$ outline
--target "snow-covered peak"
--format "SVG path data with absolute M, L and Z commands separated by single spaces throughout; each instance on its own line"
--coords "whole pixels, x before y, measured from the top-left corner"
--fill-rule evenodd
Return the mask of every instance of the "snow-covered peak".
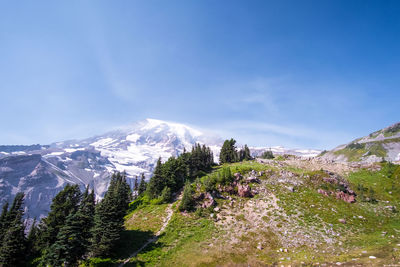
M 155 163 L 160 156 L 164 162 L 170 157 L 179 155 L 184 149 L 189 150 L 196 143 L 206 144 L 216 148 L 214 153 L 219 152 L 219 147 L 222 143 L 221 139 L 202 133 L 201 131 L 180 123 L 170 122 L 150 118 L 101 135 L 79 141 L 71 141 L 56 143 L 55 146 L 62 149 L 70 152 L 85 149 L 94 149 L 100 152 L 102 156 L 109 160 L 116 170 L 121 171 L 126 171 L 129 176 L 134 176 L 143 173 L 150 175 Z
M 203 133 L 197 130 L 182 124 L 171 122 L 161 121 L 163 120 L 151 119 L 149 118 L 144 121 L 143 120 L 143 125 L 141 129 L 142 130 L 147 131 L 145 130 L 150 130 L 158 132 L 160 132 L 167 129 L 172 132 L 176 134 L 181 138 L 183 138 L 188 134 L 193 137 L 197 137 L 203 135 Z

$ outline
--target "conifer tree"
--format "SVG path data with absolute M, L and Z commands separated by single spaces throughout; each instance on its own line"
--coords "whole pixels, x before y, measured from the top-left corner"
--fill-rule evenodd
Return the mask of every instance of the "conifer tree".
M 221 149 L 220 156 L 220 162 L 221 164 L 226 163 L 230 163 L 238 161 L 239 158 L 238 153 L 235 146 L 236 142 L 235 140 L 231 138 L 230 140 L 225 140 L 223 145 Z
M 146 190 L 147 184 L 145 180 L 144 172 L 143 174 L 142 172 L 141 178 L 138 189 L 138 196 L 142 195 Z
M 25 232 L 25 227 L 23 223 L 23 203 L 24 193 L 18 193 L 15 197 L 12 206 L 8 212 L 6 218 L 7 223 L 6 228 L 3 229 L 4 233 L 0 249 L 0 265 L 5 267 L 10 266 L 22 266 L 25 264 L 26 240 L 24 230 Z
M 158 160 L 152 176 L 147 186 L 147 192 L 150 197 L 151 198 L 155 198 L 159 196 L 166 185 L 163 175 L 161 159 L 160 157 Z
M 116 245 L 120 238 L 121 232 L 123 231 L 124 217 L 128 208 L 131 194 L 129 185 L 128 185 L 124 176 L 119 173 L 114 173 L 111 180 L 108 190 L 105 195 L 104 199 L 96 206 L 94 220 L 94 226 L 92 231 L 91 248 L 91 253 L 95 256 L 109 256 L 113 254 Z
M 191 211 L 194 207 L 194 203 L 193 194 L 190 182 L 187 182 L 185 185 L 181 202 L 179 209 L 181 211 Z
M 42 246 L 46 248 L 55 243 L 59 231 L 65 224 L 67 216 L 71 214 L 76 212 L 81 199 L 81 193 L 78 185 L 71 185 L 67 184 L 62 191 L 59 192 L 54 198 L 51 205 L 51 209 L 47 217 L 43 219 L 40 228 L 40 237 Z
M 161 199 L 163 203 L 168 203 L 170 202 L 172 198 L 171 190 L 167 185 L 163 190 L 161 194 Z
M 3 239 L 3 237 L 5 232 L 8 227 L 8 225 L 9 221 L 7 220 L 8 208 L 9 205 L 7 201 L 3 206 L 2 208 L 2 212 L 0 216 L 0 243 Z
M 40 254 L 40 248 L 38 244 L 38 228 L 36 218 L 35 218 L 32 224 L 29 232 L 27 238 L 27 247 L 26 252 L 27 258 L 31 260 L 39 256 Z
M 61 228 L 57 236 L 57 240 L 49 249 L 47 258 L 50 264 L 56 266 L 76 266 L 78 262 L 86 253 L 90 244 L 91 233 L 91 229 L 93 225 L 94 219 L 93 220 L 95 205 L 94 192 L 89 193 L 89 188 L 87 187 L 83 195 L 82 200 L 76 213 L 72 213 L 68 215 L 65 225 Z

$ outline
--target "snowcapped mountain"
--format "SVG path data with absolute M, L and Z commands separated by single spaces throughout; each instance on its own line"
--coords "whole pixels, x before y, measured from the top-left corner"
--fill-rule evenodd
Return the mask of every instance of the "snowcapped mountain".
M 161 157 L 163 161 L 167 160 L 170 156 L 176 156 L 183 152 L 185 148 L 188 150 L 196 143 L 206 144 L 212 148 L 215 154 L 219 153 L 219 148 L 222 141 L 219 138 L 208 136 L 199 131 L 182 124 L 168 122 L 152 119 L 146 119 L 146 120 L 136 123 L 128 127 L 123 128 L 98 136 L 78 141 L 68 141 L 55 143 L 49 146 L 57 151 L 52 154 L 59 159 L 62 155 L 55 155 L 59 150 L 70 153 L 80 151 L 99 151 L 101 157 L 107 158 L 110 163 L 103 166 L 109 171 L 126 171 L 129 178 L 143 173 L 150 175 L 158 158 Z
M 126 172 L 129 184 L 133 185 L 135 176 L 144 173 L 148 180 L 159 157 L 164 161 L 170 157 L 179 155 L 184 149 L 189 150 L 196 143 L 205 144 L 211 148 L 217 163 L 223 140 L 218 137 L 205 133 L 182 124 L 152 119 L 147 119 L 131 125 L 97 136 L 81 140 L 74 140 L 59 142 L 44 146 L 40 145 L 24 146 L 0 146 L 0 207 L 6 201 L 10 202 L 17 192 L 25 192 L 25 198 L 26 214 L 31 218 L 39 218 L 47 215 L 53 197 L 67 184 L 78 184 L 83 188 L 87 185 L 94 189 L 97 198 L 101 198 L 107 190 L 111 173 L 116 170 Z M 251 148 L 252 154 L 256 156 L 267 150 L 271 149 L 275 154 L 285 153 L 310 156 L 317 155 L 321 151 L 309 150 L 292 150 L 281 147 L 264 148 Z
M 94 189 L 97 197 L 101 198 L 107 189 L 110 179 L 110 174 L 115 170 L 126 171 L 129 183 L 133 184 L 135 176 L 144 173 L 147 179 L 151 174 L 159 156 L 164 161 L 170 157 L 179 155 L 184 149 L 189 150 L 196 143 L 207 144 L 213 151 L 217 159 L 222 140 L 214 136 L 208 135 L 185 125 L 152 119 L 147 119 L 132 125 L 101 135 L 81 140 L 74 140 L 54 143 L 48 146 L 35 145 L 31 146 L 0 146 L 0 206 L 6 201 L 11 201 L 16 193 L 22 191 L 26 194 L 25 200 L 26 212 L 30 218 L 43 216 L 47 214 L 53 197 L 68 183 L 79 184 L 82 188 L 88 184 Z

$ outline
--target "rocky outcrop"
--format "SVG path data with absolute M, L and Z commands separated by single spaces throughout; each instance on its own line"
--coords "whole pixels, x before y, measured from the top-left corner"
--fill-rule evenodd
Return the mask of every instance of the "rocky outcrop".
M 239 184 L 238 187 L 238 195 L 241 197 L 252 197 L 253 195 L 251 189 L 249 185 L 243 185 Z
M 349 203 L 353 203 L 356 202 L 355 196 L 354 192 L 353 194 L 346 193 L 342 191 L 338 191 L 340 192 L 335 192 L 336 198 L 344 201 Z
M 203 208 L 207 208 L 212 207 L 216 205 L 216 203 L 213 196 L 208 192 L 206 193 L 202 193 L 198 196 L 196 200 L 198 201 L 202 201 L 201 207 Z
M 321 189 L 318 189 L 318 193 L 319 193 L 327 197 L 333 195 L 338 199 L 342 200 L 349 203 L 353 203 L 356 202 L 356 194 L 352 191 L 346 193 L 342 191 L 334 192 Z

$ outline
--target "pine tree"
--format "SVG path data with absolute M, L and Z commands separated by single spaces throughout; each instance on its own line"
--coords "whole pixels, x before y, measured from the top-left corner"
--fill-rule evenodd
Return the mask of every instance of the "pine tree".
M 231 138 L 230 140 L 225 140 L 223 145 L 221 149 L 220 156 L 220 164 L 227 163 L 237 162 L 239 159 L 238 153 L 235 146 L 236 142 L 235 140 Z
M 7 221 L 8 207 L 9 205 L 7 201 L 3 206 L 2 208 L 2 212 L 0 216 L 0 243 L 3 239 L 4 234 L 8 227 L 9 221 Z
M 124 217 L 128 208 L 131 197 L 130 188 L 126 181 L 125 177 L 119 173 L 114 173 L 111 180 L 108 190 L 105 195 L 104 199 L 96 206 L 94 220 L 94 226 L 92 231 L 91 248 L 91 253 L 95 256 L 109 256 L 113 254 L 117 243 L 124 228 Z
M 94 192 L 89 193 L 89 188 L 87 187 L 83 195 L 82 200 L 76 213 L 72 213 L 67 217 L 65 225 L 60 230 L 57 236 L 57 240 L 54 244 L 50 246 L 47 257 L 50 264 L 56 266 L 76 266 L 78 262 L 86 253 L 90 243 L 91 233 L 91 229 L 93 225 L 93 220 L 95 205 Z
M 40 254 L 40 248 L 38 245 L 38 228 L 36 218 L 35 218 L 32 224 L 29 232 L 27 238 L 27 247 L 26 252 L 27 258 L 31 260 L 39 256 Z
M 163 176 L 163 173 L 161 159 L 160 157 L 158 160 L 152 176 L 147 186 L 147 192 L 151 199 L 152 198 L 157 198 L 161 193 L 164 187 L 166 186 L 166 182 Z
M 134 185 L 134 193 L 135 193 L 134 197 L 135 199 L 137 198 L 139 194 L 138 193 L 138 186 L 139 188 L 138 178 L 139 177 L 135 176 Z
M 12 206 L 8 212 L 5 220 L 7 221 L 7 227 L 3 229 L 4 235 L 1 243 L 0 252 L 0 265 L 5 267 L 10 266 L 23 266 L 25 262 L 26 243 L 25 234 L 25 227 L 23 223 L 23 203 L 24 193 L 18 193 L 15 197 Z
M 193 194 L 190 182 L 187 182 L 185 185 L 181 202 L 179 209 L 181 211 L 189 211 L 193 210 L 194 206 L 194 203 Z
M 57 235 L 62 226 L 65 225 L 65 222 L 68 215 L 77 211 L 78 207 L 81 197 L 81 193 L 78 185 L 71 185 L 67 184 L 62 191 L 59 192 L 54 198 L 51 205 L 51 209 L 47 217 L 43 220 L 43 224 L 41 224 L 41 236 L 46 247 L 52 244 L 56 241 Z
M 141 179 L 139 185 L 138 192 L 138 196 L 142 195 L 146 190 L 147 184 L 145 180 L 144 172 L 143 174 L 142 172 Z
M 166 186 L 163 190 L 161 194 L 161 199 L 163 203 L 169 203 L 172 199 L 172 195 L 171 190 L 170 188 Z

